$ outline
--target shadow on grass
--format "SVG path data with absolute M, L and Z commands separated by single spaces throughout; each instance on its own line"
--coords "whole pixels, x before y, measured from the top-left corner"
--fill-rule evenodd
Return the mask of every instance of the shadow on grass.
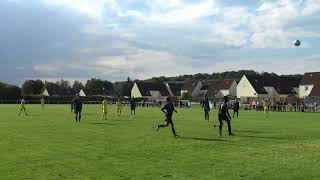
M 220 142 L 218 141 L 223 142 L 232 142 L 227 140 L 221 139 L 212 139 L 204 138 L 190 137 L 180 137 L 180 139 L 196 140 L 203 141 L 215 141 Z
M 258 131 L 244 130 L 238 130 L 234 132 L 236 132 L 250 133 L 258 133 L 256 134 L 263 133 L 273 133 L 271 132 L 266 132 Z
M 244 135 L 236 135 L 239 137 L 253 138 L 258 139 L 270 139 L 285 140 L 289 140 L 292 138 L 287 138 L 277 137 L 273 137 L 259 136 Z
M 104 122 L 99 122 L 101 123 L 89 123 L 87 124 L 98 125 L 116 125 L 116 124 Z

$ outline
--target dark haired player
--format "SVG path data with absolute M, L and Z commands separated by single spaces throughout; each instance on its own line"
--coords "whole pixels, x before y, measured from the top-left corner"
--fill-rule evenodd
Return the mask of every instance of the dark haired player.
M 134 98 L 133 96 L 130 100 L 131 116 L 134 115 L 135 115 L 136 103 Z
M 238 100 L 237 99 L 233 102 L 232 106 L 233 112 L 233 118 L 235 118 L 235 113 L 237 115 L 237 119 L 238 117 L 240 106 L 240 104 Z
M 80 122 L 81 121 L 81 117 L 82 105 L 83 104 L 81 98 L 80 100 L 79 95 L 78 93 L 73 101 L 73 104 L 75 116 L 76 122 Z
M 222 132 L 223 120 L 227 122 L 228 126 L 228 131 L 229 135 L 234 135 L 231 130 L 231 117 L 228 110 L 228 104 L 227 104 L 229 100 L 229 99 L 226 95 L 224 98 L 224 102 L 221 104 L 218 117 L 219 119 L 219 132 L 221 136 L 222 134 Z
M 171 126 L 172 132 L 174 136 L 174 137 L 178 137 L 178 136 L 175 131 L 172 117 L 173 116 L 173 112 L 174 112 L 178 113 L 177 112 L 174 107 L 173 103 L 171 102 L 170 98 L 167 98 L 167 102 L 162 109 L 161 109 L 164 114 L 165 114 L 166 118 L 165 121 L 167 122 L 164 124 L 158 125 L 157 130 L 158 132 L 159 130 L 159 128 L 166 127 L 170 124 Z
M 207 97 L 203 100 L 202 105 L 202 107 L 205 113 L 205 120 L 208 120 L 209 122 L 209 118 L 210 104 L 208 98 Z

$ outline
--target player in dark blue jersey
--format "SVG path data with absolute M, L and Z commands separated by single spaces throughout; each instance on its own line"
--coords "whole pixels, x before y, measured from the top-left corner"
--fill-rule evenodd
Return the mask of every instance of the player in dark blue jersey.
M 134 115 L 135 115 L 136 103 L 135 99 L 134 98 L 133 96 L 130 100 L 131 116 Z
M 203 100 L 202 105 L 202 107 L 205 113 L 205 120 L 208 120 L 209 122 L 209 118 L 210 104 L 208 98 L 207 97 Z
M 157 130 L 158 132 L 159 128 L 170 126 L 169 125 L 170 123 L 172 131 L 172 132 L 174 136 L 174 137 L 178 137 L 178 135 L 176 134 L 173 122 L 172 115 L 173 117 L 173 112 L 174 112 L 178 113 L 177 112 L 174 107 L 174 106 L 169 97 L 167 98 L 167 102 L 162 109 L 161 109 L 164 114 L 165 114 L 166 118 L 165 121 L 167 122 L 164 124 L 158 125 Z
M 81 120 L 82 104 L 83 104 L 81 99 L 80 98 L 78 93 L 73 101 L 73 104 L 75 116 L 76 122 L 80 122 Z
M 237 115 L 237 119 L 238 117 L 240 106 L 240 104 L 238 100 L 237 99 L 233 102 L 232 106 L 233 112 L 233 118 L 235 118 L 235 113 Z
M 226 96 L 224 97 L 224 101 L 221 105 L 219 110 L 219 114 L 218 116 L 220 125 L 219 123 L 219 132 L 221 136 L 222 134 L 222 132 L 223 120 L 227 122 L 228 126 L 228 131 L 229 135 L 234 135 L 231 130 L 231 117 L 228 110 L 228 104 L 229 98 Z

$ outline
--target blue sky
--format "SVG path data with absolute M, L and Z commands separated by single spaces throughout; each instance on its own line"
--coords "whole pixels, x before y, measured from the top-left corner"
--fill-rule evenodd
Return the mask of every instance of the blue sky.
M 143 79 L 162 75 L 171 76 L 183 74 L 220 72 L 228 70 L 251 69 L 282 74 L 304 73 L 310 71 L 320 71 L 320 22 L 320 0 L 241 0 L 237 1 L 227 0 L 126 0 L 27 0 L 0 0 L 0 7 L 0 81 L 17 84 L 21 84 L 26 79 L 56 80 L 61 78 L 69 80 L 85 80 L 93 77 L 107 79 L 113 81 L 124 80 L 128 77 Z M 299 38 L 302 42 L 301 48 L 293 47 L 292 41 Z

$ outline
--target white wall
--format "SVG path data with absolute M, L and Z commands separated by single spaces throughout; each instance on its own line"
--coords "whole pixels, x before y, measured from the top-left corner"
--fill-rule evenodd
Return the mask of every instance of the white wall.
M 135 83 L 131 91 L 131 95 L 132 97 L 136 97 L 137 98 L 142 97 L 142 96 L 138 87 L 136 83 Z
M 306 97 L 311 93 L 313 86 L 314 85 L 300 85 L 299 88 L 299 97 L 302 98 Z
M 85 97 L 86 95 L 83 90 L 82 88 L 79 93 L 80 98 L 81 97 Z
M 267 92 L 269 97 L 279 97 L 279 95 L 277 91 L 276 91 L 274 87 L 269 86 L 265 86 L 264 88 Z
M 233 96 L 237 96 L 237 85 L 236 81 L 233 81 L 232 85 L 230 86 L 229 90 L 228 94 L 229 92 L 229 95 Z
M 43 93 L 41 94 L 44 96 L 50 96 L 47 90 L 48 89 L 44 89 Z
M 236 93 L 238 98 L 245 97 L 258 97 L 258 95 L 253 87 L 249 81 L 246 77 L 247 76 L 243 76 L 238 85 L 237 86 L 237 93 Z
M 192 93 L 191 91 L 191 95 L 194 97 L 199 95 L 200 93 L 201 95 L 201 88 L 203 87 L 203 83 L 200 81 L 199 80 L 196 86 L 193 91 Z
M 174 96 L 173 92 L 172 92 L 170 87 L 168 83 L 165 83 L 166 87 L 169 92 L 170 96 Z

